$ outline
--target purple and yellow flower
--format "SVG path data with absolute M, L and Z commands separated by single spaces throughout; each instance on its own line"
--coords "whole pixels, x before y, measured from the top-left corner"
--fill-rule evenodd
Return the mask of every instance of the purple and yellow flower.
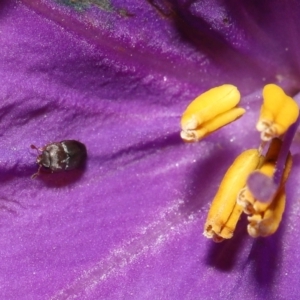
M 292 167 L 292 160 L 289 149 L 299 124 L 299 108 L 297 103 L 278 86 L 273 84 L 267 84 L 263 90 L 263 102 L 256 128 L 261 133 L 260 137 L 262 142 L 257 149 L 249 149 L 241 153 L 235 160 L 226 173 L 211 204 L 204 228 L 204 234 L 207 238 L 211 238 L 216 242 L 232 238 L 237 224 L 243 211 L 248 216 L 249 223 L 247 227 L 249 235 L 253 237 L 266 237 L 275 233 L 279 227 L 285 207 L 286 196 L 285 185 Z M 211 89 L 200 95 L 188 105 L 181 118 L 181 138 L 187 142 L 199 141 L 208 135 L 233 122 L 245 113 L 244 109 L 237 107 L 240 101 L 240 93 L 235 86 L 226 84 Z M 270 140 L 269 149 L 265 153 L 263 149 Z
M 247 235 L 247 219 L 243 214 L 231 240 L 216 245 L 202 236 L 203 228 L 210 205 L 227 170 L 238 155 L 248 149 L 258 149 L 259 134 L 255 128 L 261 105 L 263 87 L 270 83 L 278 85 L 292 98 L 299 102 L 299 30 L 300 4 L 296 1 L 233 1 L 209 0 L 204 1 L 34 0 L 3 0 L 0 5 L 1 54 L 0 59 L 1 85 L 1 195 L 1 298 L 6 299 L 273 299 L 297 299 L 299 270 L 297 265 L 299 202 L 298 177 L 300 173 L 297 134 L 290 149 L 294 163 L 285 185 L 286 205 L 278 231 L 269 237 L 253 239 Z M 182 113 L 192 99 L 212 88 L 228 83 L 237 87 L 242 97 L 239 106 L 246 110 L 241 118 L 212 134 L 208 134 L 198 143 L 183 143 L 179 135 L 179 124 Z M 73 138 L 87 145 L 88 157 L 86 169 L 53 174 L 43 173 L 33 181 L 30 176 L 37 171 L 36 152 L 29 148 L 31 144 L 41 147 L 49 143 Z

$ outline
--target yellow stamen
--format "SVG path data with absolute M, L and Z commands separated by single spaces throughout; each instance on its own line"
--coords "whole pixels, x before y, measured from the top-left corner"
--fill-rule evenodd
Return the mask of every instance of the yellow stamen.
M 277 194 L 277 192 L 267 201 L 259 201 L 259 199 L 255 199 L 247 186 L 243 189 L 242 189 L 238 196 L 237 203 L 243 207 L 244 213 L 249 214 L 257 214 L 264 213 L 270 205 L 274 198 Z M 254 172 L 259 172 L 270 178 L 272 178 L 274 174 L 276 168 L 276 164 L 279 152 L 281 147 L 282 141 L 276 138 L 277 139 L 273 139 L 265 158 L 260 169 Z M 280 189 L 283 187 L 288 177 L 291 170 L 292 164 L 292 158 L 290 154 L 289 154 L 286 160 L 285 167 L 281 180 L 280 185 Z
M 286 160 L 285 167 L 280 184 L 279 190 L 280 189 L 284 188 L 285 183 L 288 178 L 289 175 L 292 167 L 292 158 L 291 154 L 289 154 Z M 256 200 L 253 205 L 253 209 L 255 212 L 256 213 L 261 213 L 265 212 L 270 205 L 272 201 L 275 201 L 272 198 L 271 201 L 267 202 L 263 202 Z M 278 191 L 274 197 L 275 197 L 276 199 Z
M 249 190 L 247 186 L 241 190 L 238 195 L 237 200 L 237 204 L 238 204 L 243 208 L 243 212 L 246 214 L 252 214 L 255 212 L 253 208 L 253 205 L 255 201 L 255 199 L 252 194 Z
M 272 140 L 272 141 L 264 159 L 260 162 L 259 170 L 253 172 L 258 172 L 270 178 L 272 178 L 275 171 L 276 163 L 281 146 L 282 141 L 276 138 Z M 251 192 L 247 186 L 241 190 L 239 194 L 237 199 L 237 203 L 243 207 L 243 211 L 247 214 L 251 214 L 255 213 L 259 209 L 265 210 L 272 200 L 272 198 L 267 202 L 258 202 L 253 196 Z
M 227 171 L 222 181 L 218 191 L 211 205 L 205 225 L 204 235 L 209 238 L 213 238 L 214 241 L 219 242 L 225 239 L 230 239 L 233 235 L 237 223 L 242 212 L 242 207 L 236 203 L 237 193 L 243 188 L 250 173 L 257 168 L 260 160 L 260 155 L 258 149 L 250 149 L 239 155 Z
M 278 228 L 282 218 L 282 215 L 284 211 L 286 198 L 284 185 L 288 178 L 292 165 L 292 156 L 289 154 L 286 160 L 285 166 L 280 183 L 279 188 L 273 197 L 268 201 L 260 201 L 254 198 L 248 188 L 245 189 L 244 194 L 247 194 L 248 198 L 244 205 L 242 205 L 245 213 L 252 214 L 248 218 L 249 224 L 247 228 L 250 236 L 255 237 L 261 236 L 265 237 L 275 233 Z M 262 166 L 258 172 L 259 172 L 271 178 L 273 177 L 276 168 L 276 164 L 282 143 L 282 141 L 276 138 L 277 139 L 273 139 Z
M 248 224 L 247 228 L 249 235 L 255 238 L 260 236 L 265 237 L 271 235 L 276 232 L 280 224 L 285 207 L 286 196 L 284 187 L 278 193 L 275 198 L 271 204 L 263 214 L 255 214 L 248 217 L 249 224 Z
M 282 89 L 278 86 L 274 84 L 269 84 L 264 87 L 263 92 L 263 96 L 264 100 L 263 104 L 261 108 L 260 116 L 256 126 L 257 130 L 261 132 L 261 139 L 264 141 L 268 141 L 275 137 L 279 136 L 285 133 L 290 126 L 297 120 L 299 113 L 299 108 L 296 102 L 290 97 L 286 95 Z
M 212 132 L 234 121 L 240 117 L 245 113 L 244 109 L 236 107 L 240 100 L 240 94 L 237 88 L 232 85 L 226 84 L 221 86 L 213 88 L 197 97 L 194 101 L 192 101 L 183 114 L 181 121 L 181 129 L 182 127 L 181 135 L 182 139 L 188 142 L 198 141 Z

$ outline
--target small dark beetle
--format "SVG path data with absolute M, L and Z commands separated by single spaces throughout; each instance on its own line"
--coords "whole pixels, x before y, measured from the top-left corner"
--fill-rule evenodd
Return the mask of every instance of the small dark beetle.
M 38 148 L 31 144 L 31 148 L 37 150 L 39 154 L 36 161 L 39 166 L 38 172 L 32 175 L 32 178 L 35 178 L 39 173 L 41 168 L 44 167 L 51 170 L 53 172 L 58 172 L 75 169 L 79 168 L 84 165 L 87 157 L 87 151 L 85 145 L 78 141 L 74 140 L 63 140 L 65 141 L 51 143 L 42 148 Z

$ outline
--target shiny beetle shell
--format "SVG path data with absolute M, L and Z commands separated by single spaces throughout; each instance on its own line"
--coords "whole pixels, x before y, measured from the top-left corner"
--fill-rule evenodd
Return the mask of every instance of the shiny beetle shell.
M 58 172 L 75 169 L 79 168 L 84 165 L 87 157 L 87 151 L 85 145 L 78 141 L 74 140 L 63 140 L 65 141 L 51 143 L 40 149 L 33 145 L 31 145 L 31 148 L 38 150 L 39 154 L 36 160 L 37 164 L 40 166 L 38 172 L 32 176 L 36 177 L 39 173 L 41 167 L 49 169 L 53 172 Z

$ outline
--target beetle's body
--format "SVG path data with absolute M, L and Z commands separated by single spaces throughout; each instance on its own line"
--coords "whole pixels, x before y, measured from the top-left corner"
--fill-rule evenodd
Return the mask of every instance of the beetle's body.
M 84 165 L 87 157 L 87 151 L 85 145 L 75 140 L 63 140 L 65 141 L 51 143 L 40 149 L 39 149 L 32 145 L 31 147 L 41 152 L 38 156 L 36 160 L 40 167 L 44 167 L 51 170 L 53 172 L 58 172 L 76 169 Z M 39 170 L 36 175 L 34 173 L 34 177 L 39 174 Z

